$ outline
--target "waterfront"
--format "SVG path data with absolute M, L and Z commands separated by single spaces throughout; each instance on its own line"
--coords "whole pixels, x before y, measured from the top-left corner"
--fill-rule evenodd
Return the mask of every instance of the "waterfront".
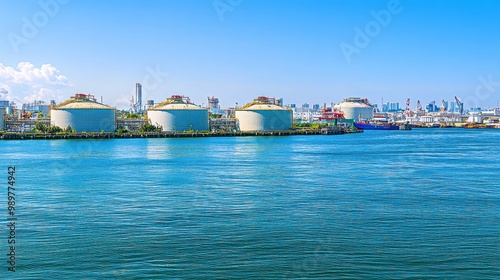
M 18 186 L 17 271 L 9 275 L 5 267 L 0 274 L 14 279 L 281 279 L 495 279 L 500 277 L 500 190 L 498 186 L 500 149 L 498 130 L 416 129 L 412 131 L 373 131 L 335 136 L 233 137 L 182 139 L 100 139 L 0 141 L 3 166 L 15 165 Z M 7 251 L 5 240 L 2 251 Z
M 14 132 L 0 133 L 0 140 L 45 140 L 49 139 L 53 140 L 86 139 L 100 139 L 123 138 L 171 138 L 216 137 L 261 136 L 283 136 L 306 135 L 336 135 L 350 133 L 359 133 L 364 131 L 346 127 L 332 127 L 334 126 L 316 129 L 301 129 L 279 130 L 257 131 L 248 131 L 244 132 L 238 131 L 228 131 L 210 132 L 206 131 L 202 132 L 196 131 L 170 132 L 131 132 L 121 133 L 117 132 L 71 133 L 18 133 Z

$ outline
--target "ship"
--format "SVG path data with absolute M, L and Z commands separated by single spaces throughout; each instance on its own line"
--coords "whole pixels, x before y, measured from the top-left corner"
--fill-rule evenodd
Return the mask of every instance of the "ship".
M 400 126 L 399 125 L 384 123 L 376 122 L 372 123 L 360 122 L 355 122 L 354 125 L 357 129 L 368 130 L 400 130 Z

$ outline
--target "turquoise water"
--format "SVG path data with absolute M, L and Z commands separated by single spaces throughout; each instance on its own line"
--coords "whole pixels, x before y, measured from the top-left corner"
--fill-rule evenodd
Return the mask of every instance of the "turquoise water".
M 7 230 L 3 231 L 0 279 L 500 279 L 500 130 L 417 129 L 412 131 L 367 131 L 361 134 L 334 136 L 251 137 L 227 138 L 0 141 L 1 167 L 6 186 L 7 166 L 16 165 L 16 273 L 7 271 Z M 7 209 L 0 211 L 2 224 L 6 225 Z M 6 209 L 6 190 L 1 200 Z

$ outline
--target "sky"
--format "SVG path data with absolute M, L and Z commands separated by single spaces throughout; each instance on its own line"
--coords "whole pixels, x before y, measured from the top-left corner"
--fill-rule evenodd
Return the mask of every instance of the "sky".
M 410 97 L 412 109 L 419 99 L 424 105 L 434 100 L 439 105 L 442 99 L 453 101 L 456 95 L 465 102 L 465 107 L 496 107 L 500 99 L 500 1 L 492 0 L 412 0 L 134 0 L 0 0 L 0 98 L 23 103 L 39 100 L 62 102 L 76 93 L 91 93 L 106 104 L 127 110 L 137 82 L 143 85 L 143 100 L 152 99 L 158 103 L 175 94 L 189 96 L 195 104 L 206 104 L 208 95 L 218 97 L 222 107 L 242 105 L 259 96 L 282 97 L 285 104 L 330 104 L 351 96 L 368 98 L 372 103 L 399 102 L 403 105 Z

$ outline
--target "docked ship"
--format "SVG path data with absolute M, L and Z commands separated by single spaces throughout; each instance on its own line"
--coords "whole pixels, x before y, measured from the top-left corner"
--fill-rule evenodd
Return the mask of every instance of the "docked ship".
M 391 124 L 378 122 L 367 123 L 365 122 L 355 122 L 354 125 L 357 129 L 368 130 L 400 130 L 400 126 L 398 125 Z
M 375 115 L 371 120 L 367 122 L 365 121 L 360 120 L 360 121 L 354 123 L 354 125 L 357 129 L 368 130 L 411 130 L 411 128 L 409 124 L 399 125 L 394 123 L 390 123 L 386 116 L 379 115 Z

